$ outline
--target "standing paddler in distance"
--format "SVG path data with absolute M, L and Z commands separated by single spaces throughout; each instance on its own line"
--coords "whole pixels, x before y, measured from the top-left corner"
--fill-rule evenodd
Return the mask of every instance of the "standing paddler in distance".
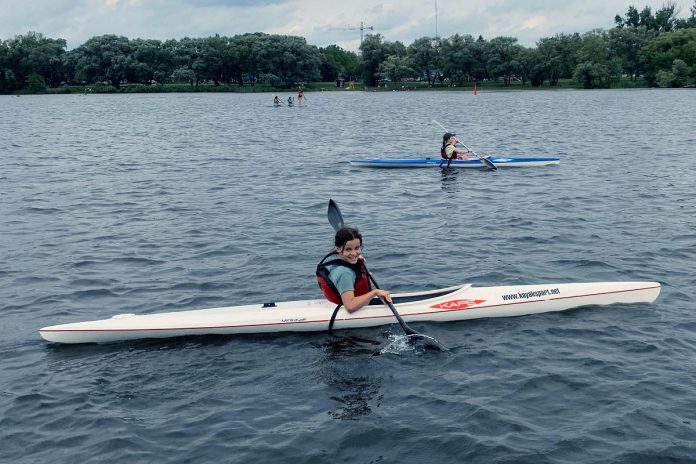
M 462 160 L 471 159 L 465 155 L 473 153 L 467 148 L 463 149 L 455 146 L 459 141 L 454 133 L 447 132 L 443 135 L 443 139 L 441 149 L 441 158 L 445 160 L 449 160 L 464 159 Z
M 317 266 L 316 274 L 318 283 L 325 297 L 330 301 L 338 305 L 343 305 L 348 312 L 354 312 L 367 304 L 374 298 L 381 297 L 391 303 L 392 299 L 389 291 L 371 287 L 369 275 L 365 266 L 365 260 L 362 254 L 362 236 L 357 228 L 344 226 L 336 231 L 334 242 L 335 250 L 325 256 Z M 335 259 L 326 260 L 334 255 Z
M 300 88 L 297 97 L 299 106 L 302 106 L 302 100 L 304 97 L 304 93 L 303 89 Z

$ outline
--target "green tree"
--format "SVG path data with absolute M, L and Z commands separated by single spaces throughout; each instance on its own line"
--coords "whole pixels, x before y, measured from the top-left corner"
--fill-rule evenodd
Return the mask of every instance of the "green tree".
M 194 85 L 196 78 L 195 72 L 191 69 L 185 66 L 182 66 L 173 71 L 169 79 L 173 82 L 178 83 L 188 83 Z
M 347 51 L 336 45 L 331 45 L 319 49 L 322 61 L 321 67 L 322 81 L 332 81 L 339 77 L 346 78 L 350 80 L 355 80 L 360 73 L 360 62 L 357 53 Z
M 632 5 L 628 7 L 628 10 L 624 18 L 617 14 L 615 17 L 615 22 L 618 27 L 638 27 L 640 24 L 640 14 L 636 8 Z
M 696 28 L 696 0 L 694 0 L 694 4 L 690 9 L 690 13 L 691 13 L 689 17 L 685 19 L 677 19 L 675 26 L 676 29 Z
M 656 78 L 656 82 L 659 87 L 682 87 L 686 85 L 688 81 L 689 69 L 688 65 L 682 59 L 675 59 L 673 63 L 671 71 L 663 70 L 658 71 Z
M 644 27 L 649 30 L 667 32 L 675 30 L 679 23 L 677 16 L 679 9 L 676 3 L 671 0 L 668 0 L 664 5 L 653 14 L 651 7 L 646 6 L 639 12 L 633 5 L 629 6 L 625 18 L 616 14 L 615 21 L 616 25 L 621 28 L 625 27 L 632 28 Z
M 471 74 L 476 81 L 480 81 L 486 78 L 490 78 L 486 67 L 487 59 L 486 55 L 487 55 L 488 42 L 480 35 L 477 39 L 470 44 L 470 52 L 473 59 L 473 68 Z
M 3 55 L 4 77 L 0 79 L 8 91 L 17 90 L 25 86 L 29 75 L 34 74 L 40 75 L 47 85 L 56 86 L 63 80 L 63 70 L 62 63 L 67 43 L 62 39 L 50 39 L 37 32 L 29 32 L 25 35 L 19 35 L 5 42 Z
M 570 35 L 564 34 L 558 34 L 553 37 L 540 39 L 537 43 L 537 47 L 543 67 L 543 73 L 545 78 L 549 80 L 550 85 L 555 86 L 560 78 L 572 78 L 574 70 L 578 62 L 578 53 L 582 45 L 582 39 L 578 33 Z
M 429 86 L 432 86 L 434 82 L 434 71 L 437 66 L 438 48 L 439 41 L 433 39 L 429 37 L 421 37 L 413 42 L 407 49 L 408 54 L 413 64 L 414 68 L 426 77 Z
M 388 55 L 387 50 L 383 41 L 381 34 L 368 34 L 365 38 L 360 46 L 362 54 L 361 58 L 363 74 L 363 80 L 366 86 L 376 86 L 379 78 L 379 67 Z
M 259 73 L 276 75 L 280 80 L 282 86 L 291 87 L 306 82 L 320 80 L 320 71 L 321 57 L 318 49 L 314 46 L 309 46 L 304 38 L 293 36 L 267 35 L 263 34 L 252 48 L 251 56 Z
M 385 51 L 387 56 L 394 55 L 401 57 L 405 57 L 408 54 L 406 46 L 402 42 L 398 41 L 392 42 L 385 41 L 383 45 L 384 45 Z
M 645 68 L 647 61 L 647 57 L 644 51 L 646 45 L 654 38 L 657 33 L 644 27 L 640 26 L 639 27 L 623 28 L 614 28 L 609 31 L 609 45 L 612 50 L 621 60 L 623 71 L 626 74 L 633 80 L 644 73 Z
M 583 62 L 578 65 L 575 70 L 573 76 L 574 81 L 582 85 L 586 89 L 605 87 L 610 77 L 608 68 L 600 63 L 586 61 L 588 62 Z
M 122 81 L 126 81 L 134 61 L 131 55 L 131 48 L 129 39 L 123 36 L 109 35 L 102 35 L 90 39 L 80 46 L 70 52 L 71 65 L 75 73 L 75 79 L 91 83 L 100 82 L 108 82 L 118 90 Z
M 229 38 L 216 35 L 203 39 L 200 45 L 200 51 L 196 65 L 196 74 L 200 77 L 212 81 L 216 87 L 222 82 L 229 82 L 230 76 L 227 75 L 228 67 L 226 60 L 226 53 L 229 42 Z
M 169 55 L 173 70 L 172 73 L 177 72 L 177 78 L 171 77 L 178 83 L 182 73 L 186 69 L 192 71 L 194 78 L 190 81 L 197 86 L 200 79 L 195 75 L 194 64 L 199 58 L 202 46 L 202 40 L 200 39 L 185 37 L 179 41 L 175 40 L 168 40 L 163 43 L 163 49 Z M 187 74 L 190 78 L 190 74 Z
M 668 32 L 657 35 L 644 49 L 648 58 L 645 75 L 647 81 L 652 85 L 656 83 L 657 74 L 661 71 L 671 72 L 674 65 L 675 60 L 679 59 L 685 63 L 687 67 L 693 71 L 696 66 L 696 28 L 690 28 L 686 29 L 679 29 L 673 32 Z
M 609 87 L 620 79 L 621 71 L 621 61 L 615 54 L 609 45 L 609 37 L 606 31 L 600 29 L 596 29 L 583 35 L 582 40 L 582 45 L 577 54 L 580 63 L 574 70 L 573 77 L 576 82 L 581 83 L 584 88 Z
M 263 34 L 259 33 L 238 35 L 233 38 L 230 45 L 233 53 L 236 58 L 237 64 L 232 70 L 233 78 L 239 86 L 244 86 L 245 80 L 251 82 L 253 86 L 257 80 L 259 80 L 261 71 L 258 68 L 256 61 L 256 54 L 258 49 L 257 42 L 262 40 Z
M 680 59 L 675 59 L 673 63 L 672 69 L 672 73 L 674 76 L 674 87 L 684 87 L 687 83 L 688 77 L 690 73 L 690 69 L 686 62 Z
M 639 25 L 645 27 L 648 29 L 658 30 L 658 26 L 654 16 L 652 13 L 652 10 L 650 6 L 646 6 L 641 10 L 640 15 Z
M 37 93 L 42 92 L 46 90 L 47 86 L 45 79 L 40 74 L 33 72 L 28 76 L 26 80 L 27 88 L 32 92 Z
M 174 70 L 174 66 L 171 54 L 161 41 L 153 40 L 136 39 L 131 41 L 132 54 L 136 64 L 132 70 L 132 74 L 128 80 L 134 82 L 149 83 L 153 80 L 163 84 L 167 80 Z
M 439 66 L 443 77 L 449 79 L 452 84 L 459 86 L 469 81 L 481 79 L 486 75 L 484 58 L 486 41 L 476 42 L 471 35 L 460 36 L 456 34 L 448 39 L 441 40 L 439 59 Z
M 532 86 L 540 86 L 544 80 L 543 73 L 543 68 L 540 55 L 536 48 L 521 47 L 518 53 L 516 60 L 517 66 L 515 72 L 518 77 L 522 80 L 522 84 L 525 85 L 528 80 L 531 81 Z
M 410 77 L 414 75 L 415 71 L 413 68 L 413 64 L 410 58 L 406 56 L 390 55 L 380 64 L 379 73 L 383 78 L 388 78 L 395 84 L 400 81 L 405 77 Z
M 10 53 L 9 47 L 4 41 L 0 39 L 0 93 L 9 92 L 15 85 L 16 78 L 11 66 L 9 57 Z
M 676 16 L 678 12 L 678 7 L 672 0 L 668 0 L 655 14 L 655 26 L 658 31 L 665 32 L 673 31 L 675 28 L 677 20 Z
M 518 57 L 523 47 L 517 44 L 517 39 L 512 37 L 497 37 L 490 40 L 487 50 L 487 67 L 490 75 L 494 78 L 502 78 L 504 82 L 505 86 L 509 86 L 511 77 L 519 70 L 519 65 Z
M 380 66 L 387 57 L 392 56 L 404 57 L 408 54 L 405 45 L 399 41 L 393 42 L 383 41 L 381 34 L 368 34 L 360 47 L 362 54 L 361 59 L 363 75 L 363 80 L 366 86 L 373 86 L 377 85 L 380 74 L 379 73 Z
M 338 64 L 325 54 L 321 53 L 320 56 L 321 61 L 320 66 L 321 81 L 325 82 L 336 81 L 341 73 L 340 73 Z

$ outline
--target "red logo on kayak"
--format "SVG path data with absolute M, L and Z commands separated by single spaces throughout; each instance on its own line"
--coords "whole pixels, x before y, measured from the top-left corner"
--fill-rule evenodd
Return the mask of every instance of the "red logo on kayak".
M 486 300 L 461 299 L 457 299 L 437 304 L 429 307 L 432 308 L 450 310 L 460 310 L 468 308 L 485 302 Z

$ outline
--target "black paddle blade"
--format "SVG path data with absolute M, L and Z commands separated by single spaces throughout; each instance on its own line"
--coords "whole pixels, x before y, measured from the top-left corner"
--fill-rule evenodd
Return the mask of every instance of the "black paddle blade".
M 436 351 L 445 352 L 450 350 L 440 343 L 435 339 L 429 336 L 417 333 L 407 335 L 409 341 L 413 343 L 421 346 L 426 349 L 431 349 Z
M 344 224 L 343 218 L 339 208 L 335 202 L 330 198 L 328 206 L 328 220 L 331 225 L 337 232 Z
M 496 171 L 497 169 L 497 167 L 488 159 L 484 157 L 481 157 L 480 159 L 483 164 L 490 170 L 492 171 Z

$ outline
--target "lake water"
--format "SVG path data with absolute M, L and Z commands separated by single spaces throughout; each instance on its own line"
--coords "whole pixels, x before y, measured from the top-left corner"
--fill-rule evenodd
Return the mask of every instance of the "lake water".
M 271 94 L 88 95 L 0 97 L 0 463 L 53 463 L 349 462 L 354 463 L 696 463 L 696 274 L 696 93 L 692 90 L 598 91 L 471 92 L 310 92 L 306 108 L 273 108 Z M 434 289 L 467 282 L 482 285 L 656 279 L 664 288 L 655 304 L 589 307 L 561 313 L 413 326 L 451 348 L 447 353 L 421 352 L 404 343 L 398 326 L 340 332 L 337 339 L 322 333 L 186 338 L 105 345 L 59 346 L 43 342 L 36 330 L 47 325 L 104 318 L 123 312 L 145 313 L 319 297 L 313 268 L 333 243 L 325 209 L 329 197 L 336 200 L 348 221 L 363 230 L 369 265 L 383 287 L 399 292 Z M 514 156 L 560 156 L 560 166 L 498 171 L 378 170 L 351 168 L 350 158 L 437 156 L 442 132 L 431 120 L 439 120 L 479 152 Z

